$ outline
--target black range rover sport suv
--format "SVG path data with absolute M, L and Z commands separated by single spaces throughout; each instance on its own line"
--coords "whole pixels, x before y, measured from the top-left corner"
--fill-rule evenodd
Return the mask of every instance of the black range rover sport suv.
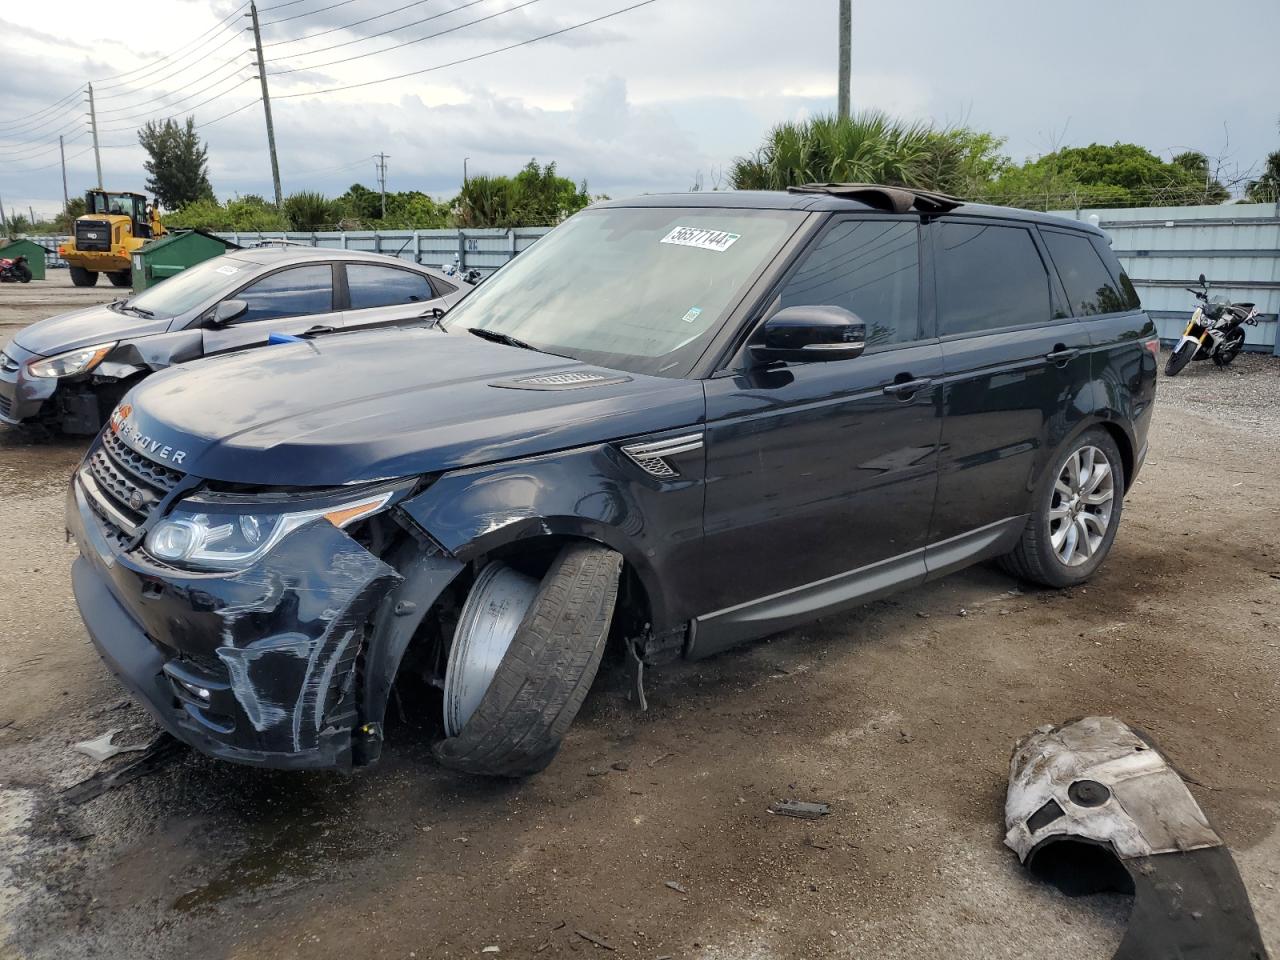
M 392 685 L 407 681 L 440 712 L 439 761 L 460 770 L 520 777 L 549 763 L 588 691 L 609 641 L 620 645 L 639 688 L 645 665 L 711 653 L 995 557 L 1019 578 L 1056 588 L 1079 584 L 1094 574 L 1115 540 L 1125 494 L 1145 458 L 1156 378 L 1156 333 L 1102 233 L 1085 224 L 910 191 L 860 185 L 816 185 L 787 192 L 665 195 L 598 204 L 568 220 L 481 286 L 441 321 L 414 328 L 342 333 L 177 367 L 148 379 L 125 397 L 71 481 L 66 522 L 81 550 L 73 570 L 75 598 L 101 656 L 171 734 L 216 757 L 275 768 L 347 768 L 377 759 Z

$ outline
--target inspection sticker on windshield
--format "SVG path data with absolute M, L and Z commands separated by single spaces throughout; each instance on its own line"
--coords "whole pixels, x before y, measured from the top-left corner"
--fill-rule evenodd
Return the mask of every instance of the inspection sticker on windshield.
M 723 253 L 739 239 L 740 235 L 728 232 L 681 226 L 672 230 L 661 242 L 666 243 L 694 247 Z
M 233 266 L 226 265 L 216 268 L 216 272 L 220 274 L 230 276 L 240 271 L 239 268 Z
M 703 312 L 701 308 L 696 306 L 689 309 L 681 319 L 686 323 L 692 323 L 696 322 Z

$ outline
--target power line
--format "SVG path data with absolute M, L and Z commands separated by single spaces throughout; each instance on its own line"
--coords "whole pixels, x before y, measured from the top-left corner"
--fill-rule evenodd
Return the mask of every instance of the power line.
M 472 0 L 466 3 L 448 10 L 385 30 L 328 46 L 284 57 L 271 58 L 267 62 L 272 63 L 299 57 L 306 57 L 378 38 L 401 30 L 437 19 L 466 9 L 487 0 Z M 304 69 L 314 69 L 310 67 L 298 67 L 288 71 L 278 71 L 279 73 L 292 72 Z M 395 45 L 379 51 L 374 51 L 370 54 L 396 49 Z M 406 43 L 414 43 L 430 37 L 425 37 L 418 40 L 406 41 Z M 317 64 L 314 68 L 320 68 L 329 64 Z M 345 61 L 334 61 L 339 63 Z M 432 34 L 436 36 L 440 34 Z
M 74 91 L 51 104 L 32 113 L 21 117 L 0 121 L 0 128 L 11 126 L 20 126 L 33 119 L 44 115 L 62 105 L 75 106 L 71 102 L 82 93 L 84 87 L 77 87 Z
M 349 23 L 329 28 L 313 33 L 290 39 L 269 42 L 263 44 L 264 48 L 302 42 L 332 33 L 350 29 L 403 11 L 433 1 L 431 0 L 414 0 L 412 2 L 386 12 Z M 412 22 L 401 26 L 411 26 Z
M 59 134 L 54 134 L 54 139 L 43 144 L 33 150 L 19 150 L 13 153 L 0 154 L 0 159 L 6 162 L 13 161 L 22 161 L 31 159 L 53 151 L 57 148 Z M 69 138 L 64 142 L 71 143 L 87 135 L 89 131 L 83 128 L 76 136 Z
M 115 118 L 120 126 L 104 126 L 99 129 L 110 132 L 134 128 L 138 126 L 137 120 L 145 117 L 151 119 L 172 119 L 179 113 L 192 114 L 201 107 L 218 100 L 233 93 L 245 84 L 251 82 L 252 78 L 240 77 L 227 77 L 217 83 L 223 83 L 228 79 L 237 80 L 234 85 L 198 103 L 176 109 L 176 104 L 169 108 L 172 112 L 163 116 L 153 112 L 149 114 L 141 114 L 133 118 Z M 206 88 L 188 96 L 196 96 L 211 88 Z
M 208 59 L 231 43 L 244 40 L 237 34 L 232 34 L 221 43 L 212 48 L 199 58 L 180 67 L 176 70 L 149 80 L 141 88 L 132 88 L 98 98 L 100 102 L 125 97 L 135 96 L 139 93 L 145 93 L 148 88 L 153 87 L 163 82 L 182 75 Z M 239 53 L 230 59 L 222 62 L 214 71 L 239 58 Z M 192 83 L 199 82 L 204 77 L 191 81 L 182 81 L 186 83 Z
M 224 62 L 212 71 L 194 80 L 187 84 L 188 88 L 200 82 L 234 64 L 235 68 L 210 84 L 195 91 L 179 96 L 174 93 L 167 93 L 148 101 L 107 110 L 98 110 L 99 116 L 116 113 L 123 113 L 166 100 L 178 96 L 178 101 L 189 99 L 217 86 L 234 75 L 242 71 L 248 65 L 236 62 L 241 58 L 237 57 Z M 130 116 L 140 116 L 152 111 L 144 111 Z M 168 104 L 161 109 L 168 109 L 174 104 Z M 114 122 L 122 118 L 115 118 Z
M 265 21 L 260 24 L 261 27 L 271 26 L 305 17 L 311 16 L 353 3 L 355 0 L 341 0 L 328 6 L 298 14 L 296 14 L 271 21 Z
M 153 72 L 153 68 L 184 55 L 199 44 L 202 40 L 218 31 L 237 18 L 241 11 L 248 6 L 247 2 L 240 6 L 225 18 L 211 28 L 173 52 L 141 66 L 121 73 L 101 78 L 100 83 L 100 89 L 110 89 L 120 86 L 135 83 L 141 77 L 136 77 L 126 83 L 106 83 L 105 81 L 117 80 L 124 77 L 130 77 L 140 73 Z
M 637 3 L 585 21 L 496 49 L 434 66 L 387 77 L 323 89 L 284 95 L 277 95 L 276 99 L 286 99 L 318 95 L 355 89 L 420 75 L 479 60 L 571 32 L 627 13 L 654 3 L 657 0 L 643 0 Z
M 317 64 L 274 71 L 272 77 L 306 70 L 316 70 L 374 56 L 459 31 L 466 28 L 516 11 L 542 1 L 540 0 L 526 0 L 522 3 L 432 34 L 401 42 L 378 50 Z M 451 13 L 485 1 L 483 0 L 470 0 L 470 2 L 447 12 Z M 445 15 L 440 13 L 436 17 Z

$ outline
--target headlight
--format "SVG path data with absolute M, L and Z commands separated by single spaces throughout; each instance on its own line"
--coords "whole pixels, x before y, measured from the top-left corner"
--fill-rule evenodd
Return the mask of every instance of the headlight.
M 290 532 L 314 520 L 324 519 L 340 528 L 381 511 L 397 492 L 392 490 L 303 511 L 287 512 L 242 503 L 229 504 L 191 499 L 178 504 L 172 512 L 149 531 L 145 543 L 147 552 L 157 559 L 175 565 L 218 570 L 240 569 L 251 565 L 271 550 Z
M 96 346 L 88 347 L 46 358 L 29 362 L 27 366 L 28 373 L 32 376 L 40 378 L 62 378 L 87 373 L 99 364 L 116 343 L 112 342 Z

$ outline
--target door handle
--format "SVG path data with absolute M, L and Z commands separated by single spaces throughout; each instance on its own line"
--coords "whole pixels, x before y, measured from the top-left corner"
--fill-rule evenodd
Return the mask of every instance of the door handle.
M 934 381 L 930 378 L 919 378 L 888 384 L 883 387 L 883 393 L 887 395 L 907 398 L 916 393 L 931 386 Z
M 1045 355 L 1045 360 L 1054 363 L 1065 363 L 1077 357 L 1082 351 L 1078 348 L 1067 348 L 1061 345 L 1057 345 L 1055 350 Z

